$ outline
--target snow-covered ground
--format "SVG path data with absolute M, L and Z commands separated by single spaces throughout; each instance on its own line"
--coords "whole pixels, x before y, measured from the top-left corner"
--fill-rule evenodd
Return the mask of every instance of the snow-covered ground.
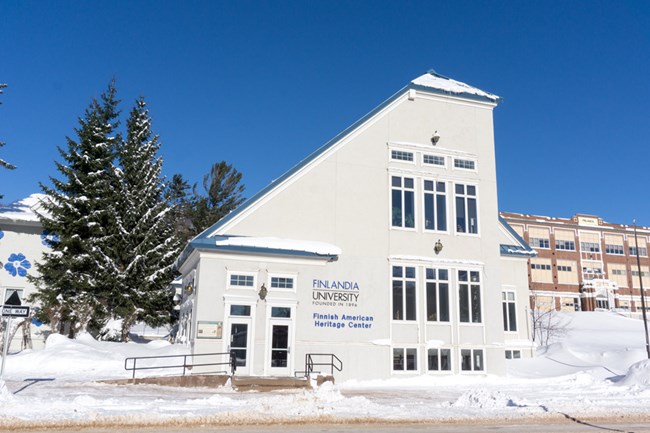
M 9 355 L 6 366 L 5 380 L 0 393 L 0 428 L 28 427 L 119 425 L 123 424 L 160 426 L 290 422 L 332 422 L 377 421 L 444 422 L 453 420 L 508 419 L 521 422 L 534 417 L 553 419 L 569 417 L 581 419 L 650 419 L 650 363 L 646 359 L 645 341 L 642 322 L 612 313 L 560 313 L 563 319 L 570 322 L 568 333 L 546 348 L 539 350 L 536 358 L 509 361 L 508 377 L 480 376 L 430 376 L 363 382 L 351 381 L 334 385 L 327 384 L 312 391 L 278 391 L 269 393 L 235 392 L 227 386 L 222 388 L 176 388 L 147 385 L 107 385 L 97 380 L 130 376 L 124 369 L 124 358 L 131 356 L 151 356 L 187 353 L 185 348 L 158 341 L 146 344 L 97 342 L 87 335 L 72 341 L 59 335 L 50 336 L 45 350 Z

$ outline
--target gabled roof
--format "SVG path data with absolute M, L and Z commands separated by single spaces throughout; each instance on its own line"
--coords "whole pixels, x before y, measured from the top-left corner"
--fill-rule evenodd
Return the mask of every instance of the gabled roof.
M 177 261 L 177 264 L 181 264 L 194 248 L 207 248 L 224 251 L 224 246 L 218 247 L 216 241 L 221 238 L 217 231 L 242 213 L 282 184 L 291 177 L 357 129 L 403 95 L 412 90 L 449 97 L 454 97 L 494 105 L 498 104 L 501 99 L 497 96 L 481 90 L 464 83 L 448 78 L 431 70 L 413 80 L 364 116 L 313 152 L 278 178 L 243 203 L 236 209 L 195 237 L 187 246 Z M 304 256 L 319 257 L 318 255 L 308 252 L 299 252 L 293 251 L 291 255 L 299 254 Z M 248 252 L 269 253 L 282 253 L 281 251 L 257 250 Z M 326 256 L 325 257 L 335 261 L 337 255 Z M 241 252 L 247 247 L 238 247 Z M 229 246 L 231 252 L 235 247 Z
M 505 256 L 524 257 L 529 258 L 537 256 L 537 252 L 529 246 L 527 242 L 517 234 L 517 233 L 500 214 L 498 218 L 502 226 L 514 240 L 517 243 L 511 244 L 500 244 L 500 255 Z
M 452 79 L 445 77 L 431 70 L 415 79 L 360 119 L 320 147 L 278 178 L 247 200 L 235 210 L 197 236 L 197 238 L 214 237 L 215 231 L 234 218 L 297 172 L 362 125 L 386 107 L 411 89 L 431 93 L 462 98 L 494 104 L 498 104 L 501 99 L 497 96 Z

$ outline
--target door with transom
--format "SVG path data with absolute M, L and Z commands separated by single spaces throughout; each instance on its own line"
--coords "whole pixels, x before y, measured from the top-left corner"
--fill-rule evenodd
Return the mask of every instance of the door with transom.
M 293 374 L 293 358 L 292 354 L 293 338 L 293 317 L 294 313 L 293 308 L 282 306 L 273 306 L 270 310 L 270 314 L 267 338 L 267 370 L 270 376 L 288 376 Z

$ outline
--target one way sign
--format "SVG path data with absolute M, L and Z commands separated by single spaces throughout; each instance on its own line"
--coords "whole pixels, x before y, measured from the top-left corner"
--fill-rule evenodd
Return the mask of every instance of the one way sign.
M 29 317 L 30 307 L 26 306 L 19 306 L 4 305 L 2 308 L 2 317 Z

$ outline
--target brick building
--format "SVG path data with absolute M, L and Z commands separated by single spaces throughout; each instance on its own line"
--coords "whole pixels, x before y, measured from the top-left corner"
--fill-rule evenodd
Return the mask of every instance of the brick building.
M 532 302 L 541 308 L 553 306 L 557 309 L 592 311 L 596 309 L 618 309 L 632 313 L 640 312 L 642 307 L 640 289 L 642 283 L 647 304 L 650 285 L 650 259 L 648 255 L 649 227 L 636 227 L 636 243 L 634 226 L 608 223 L 596 216 L 577 214 L 569 219 L 502 212 L 501 215 L 516 232 L 530 244 L 538 253 L 537 257 L 530 257 L 528 265 L 528 276 Z M 641 274 L 637 265 L 637 241 Z

